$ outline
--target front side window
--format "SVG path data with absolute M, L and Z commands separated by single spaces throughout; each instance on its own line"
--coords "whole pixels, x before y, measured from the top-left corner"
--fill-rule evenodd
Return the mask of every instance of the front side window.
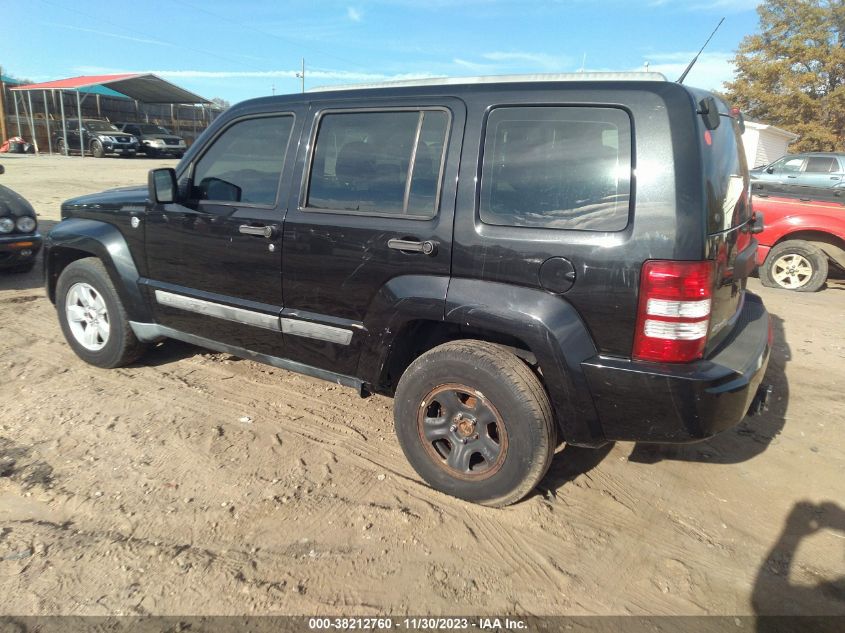
M 325 114 L 320 120 L 309 179 L 306 208 L 376 215 L 405 216 L 420 219 L 436 216 L 438 194 L 449 118 L 447 112 L 440 110 L 417 111 L 351 112 Z
M 800 171 L 804 161 L 804 157 L 796 157 L 792 158 L 787 158 L 777 162 L 774 166 L 774 173 L 796 173 Z
M 628 224 L 631 174 L 631 126 L 629 116 L 622 109 L 573 107 L 502 107 L 492 111 L 488 117 L 484 146 L 479 213 L 481 220 L 488 224 L 508 226 L 607 231 L 621 230 Z
M 260 205 L 274 205 L 293 123 L 293 116 L 287 115 L 243 120 L 232 125 L 221 134 L 197 163 L 193 173 L 192 199 L 225 202 L 235 202 Z

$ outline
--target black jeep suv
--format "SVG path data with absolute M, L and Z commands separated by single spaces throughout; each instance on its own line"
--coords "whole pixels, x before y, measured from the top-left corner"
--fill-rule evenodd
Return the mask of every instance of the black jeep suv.
M 80 122 L 76 119 L 67 119 L 64 129 L 60 128 L 53 133 L 53 142 L 61 155 L 69 152 L 90 153 L 93 157 L 101 158 L 108 154 L 114 154 L 131 157 L 137 153 L 139 145 L 138 139 L 130 134 L 124 133 L 119 130 L 109 121 L 94 119 L 84 119 Z
M 578 75 L 537 80 L 422 81 L 413 85 L 352 88 L 251 100 L 229 109 L 192 146 L 178 168 L 151 170 L 148 185 L 69 199 L 45 244 L 46 287 L 68 342 L 81 359 L 104 368 L 132 363 L 149 344 L 170 337 L 393 398 L 399 443 L 416 471 L 435 488 L 474 502 L 502 506 L 524 497 L 543 476 L 560 441 L 593 448 L 610 441 L 686 442 L 706 438 L 737 423 L 759 399 L 771 343 L 770 318 L 760 299 L 746 290 L 761 223 L 751 213 L 748 172 L 741 143 L 740 122 L 717 97 L 651 75 L 637 78 Z
M 186 142 L 179 136 L 171 133 L 168 129 L 158 125 L 145 123 L 129 123 L 119 122 L 114 125 L 122 132 L 132 135 L 139 140 L 139 151 L 150 157 L 167 155 L 171 155 L 180 159 L 186 151 Z

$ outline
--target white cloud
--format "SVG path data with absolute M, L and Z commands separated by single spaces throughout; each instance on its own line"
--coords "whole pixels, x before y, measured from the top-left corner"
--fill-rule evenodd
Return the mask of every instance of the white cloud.
M 727 52 L 703 52 L 685 80 L 685 84 L 709 90 L 723 90 L 725 82 L 733 80 L 735 68 L 732 62 L 735 53 Z M 649 62 L 649 71 L 662 73 L 671 81 L 677 80 L 695 55 L 695 51 L 683 52 L 653 53 L 643 60 Z M 630 70 L 643 71 L 644 65 Z
M 707 2 L 700 0 L 652 0 L 648 3 L 650 7 L 678 8 L 693 11 L 721 11 L 730 13 L 734 13 L 755 10 L 760 3 L 760 0 L 710 0 Z
M 477 61 L 460 58 L 454 58 L 452 61 L 455 65 L 475 73 L 496 74 L 511 72 L 564 72 L 571 69 L 572 59 L 567 56 L 559 56 L 542 53 L 538 53 L 519 51 L 495 51 L 480 54 L 482 61 Z
M 347 8 L 347 15 L 348 19 L 354 22 L 361 22 L 363 18 L 363 14 L 361 10 L 357 9 L 351 6 Z
M 241 79 L 296 78 L 299 69 L 282 69 L 263 71 L 228 71 L 184 69 L 178 70 L 133 70 L 86 66 L 75 67 L 73 71 L 89 74 L 152 73 L 163 78 L 178 79 Z M 306 80 L 324 80 L 333 81 L 337 80 L 353 82 L 377 82 L 409 79 L 428 78 L 438 76 L 430 73 L 411 73 L 391 74 L 333 70 L 329 69 L 306 69 Z
M 554 70 L 559 72 L 572 63 L 571 57 L 563 56 L 558 56 L 542 53 L 520 52 L 506 52 L 497 51 L 482 54 L 482 58 L 492 61 L 506 64 L 525 65 L 533 66 L 543 70 Z

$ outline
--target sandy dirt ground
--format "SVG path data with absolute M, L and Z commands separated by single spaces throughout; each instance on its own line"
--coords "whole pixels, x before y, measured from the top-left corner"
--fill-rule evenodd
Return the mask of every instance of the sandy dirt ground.
M 379 397 L 360 400 L 352 390 L 176 342 L 165 342 L 132 367 L 108 371 L 84 365 L 66 346 L 37 270 L 28 275 L 0 275 L 0 614 L 751 614 L 756 613 L 845 614 L 845 283 L 836 280 L 818 294 L 798 294 L 750 286 L 762 295 L 775 321 L 775 347 L 766 380 L 775 387 L 772 409 L 707 442 L 679 447 L 652 447 L 621 443 L 597 451 L 563 446 L 535 495 L 501 511 L 466 504 L 428 489 L 406 463 L 392 431 L 391 400 Z M 108 187 L 144 183 L 148 169 L 174 160 L 2 157 L 7 173 L 0 180 L 34 203 L 45 229 L 58 219 L 60 200 Z

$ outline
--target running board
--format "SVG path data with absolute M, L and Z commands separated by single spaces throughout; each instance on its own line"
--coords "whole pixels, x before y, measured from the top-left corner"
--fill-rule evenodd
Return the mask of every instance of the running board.
M 318 368 L 294 361 L 237 347 L 156 324 L 144 323 L 129 321 L 130 325 L 136 337 L 142 342 L 153 342 L 168 338 L 179 340 L 190 344 L 239 357 L 245 359 L 263 363 L 282 369 L 324 380 L 355 389 L 363 398 L 370 394 L 360 379 Z

